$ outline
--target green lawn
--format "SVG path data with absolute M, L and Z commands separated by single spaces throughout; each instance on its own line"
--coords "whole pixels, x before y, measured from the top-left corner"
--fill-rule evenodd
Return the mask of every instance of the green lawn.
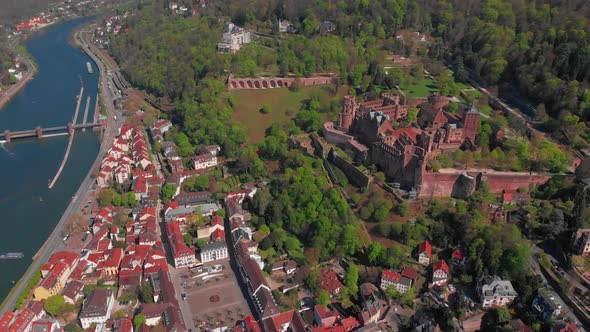
M 402 84 L 400 87 L 408 97 L 419 98 L 425 98 L 429 96 L 433 93 L 439 91 L 434 80 L 428 77 L 425 77 L 419 80 L 413 80 L 414 82 Z
M 282 88 L 263 90 L 236 90 L 229 92 L 235 98 L 235 104 L 233 118 L 247 128 L 249 142 L 259 142 L 263 140 L 265 136 L 265 130 L 277 121 L 282 124 L 287 123 L 293 119 L 304 104 L 311 96 L 318 95 L 323 100 L 334 98 L 335 96 L 330 93 L 331 87 L 327 86 L 312 86 L 310 87 L 304 87 L 295 92 L 291 91 L 286 88 Z M 270 105 L 271 110 L 269 114 L 264 114 L 259 111 L 265 103 Z M 342 87 L 338 94 L 341 98 L 345 93 L 346 89 Z

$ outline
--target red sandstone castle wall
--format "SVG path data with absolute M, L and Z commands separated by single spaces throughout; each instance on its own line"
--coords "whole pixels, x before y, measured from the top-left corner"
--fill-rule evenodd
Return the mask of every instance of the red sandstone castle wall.
M 297 79 L 304 86 L 320 85 L 329 84 L 332 82 L 332 77 L 328 76 L 314 76 L 316 77 L 296 78 L 281 78 L 277 77 L 259 78 L 237 78 L 229 77 L 227 86 L 229 90 L 246 89 L 268 89 L 286 87 L 290 87 Z
M 495 193 L 499 193 L 505 190 L 516 190 L 521 187 L 525 188 L 528 190 L 531 185 L 535 186 L 546 183 L 550 178 L 549 176 L 541 175 L 513 175 L 495 174 L 490 175 L 482 175 L 482 181 L 487 182 L 489 185 L 491 192 Z
M 432 197 L 450 196 L 457 181 L 461 175 L 461 173 L 453 174 L 445 174 L 437 173 L 423 172 L 422 177 L 422 181 L 419 194 L 420 197 Z
M 536 186 L 547 182 L 551 177 L 544 175 L 512 174 L 483 174 L 480 181 L 487 182 L 492 193 L 500 193 L 504 190 L 516 190 L 521 187 L 529 189 L 530 185 Z M 422 181 L 419 196 L 424 197 L 451 196 L 456 184 L 462 173 L 458 172 L 452 174 L 424 172 L 422 175 Z M 467 173 L 471 176 L 477 177 L 480 173 Z

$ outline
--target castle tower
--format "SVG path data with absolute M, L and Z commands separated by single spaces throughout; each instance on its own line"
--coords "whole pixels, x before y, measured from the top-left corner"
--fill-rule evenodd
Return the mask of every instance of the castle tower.
M 354 96 L 346 95 L 344 99 L 343 111 L 339 114 L 339 127 L 341 127 L 348 131 L 351 127 L 355 116 L 357 106 L 355 101 Z
M 436 92 L 428 97 L 428 101 L 436 111 L 440 110 L 450 103 L 449 102 L 444 96 L 442 96 Z
M 474 145 L 480 121 L 480 116 L 479 112 L 475 106 L 471 104 L 466 112 L 465 112 L 463 120 L 463 140 L 469 138 Z

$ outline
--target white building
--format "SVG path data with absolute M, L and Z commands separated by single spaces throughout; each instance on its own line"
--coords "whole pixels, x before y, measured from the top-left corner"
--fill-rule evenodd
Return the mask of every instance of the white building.
M 478 281 L 477 292 L 482 302 L 482 307 L 487 308 L 492 307 L 505 306 L 511 303 L 518 295 L 509 280 L 502 280 L 497 276 L 486 276 L 488 277 L 483 277 Z
M 94 323 L 98 324 L 106 322 L 110 317 L 114 302 L 113 292 L 109 289 L 103 289 L 97 288 L 88 295 L 88 296 L 84 301 L 79 317 L 82 328 L 87 329 Z
M 206 154 L 201 154 L 196 156 L 192 158 L 193 166 L 195 170 L 205 169 L 215 167 L 218 165 L 218 161 L 217 156 L 210 153 L 204 153 Z
M 225 241 L 218 241 L 214 242 L 210 242 L 201 246 L 200 249 L 200 254 L 201 262 L 204 263 L 217 260 L 224 259 L 228 257 L 228 250 Z
M 241 27 L 239 27 L 230 22 L 225 25 L 221 43 L 218 44 L 218 51 L 223 52 L 235 53 L 239 51 L 242 44 L 246 44 L 251 42 L 251 35 L 249 31 Z

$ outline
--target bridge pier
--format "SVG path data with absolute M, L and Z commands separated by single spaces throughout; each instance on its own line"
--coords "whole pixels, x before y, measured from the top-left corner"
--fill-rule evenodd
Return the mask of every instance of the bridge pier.
M 40 139 L 43 137 L 43 131 L 41 127 L 37 127 L 35 130 L 37 138 Z
M 5 130 L 4 134 L 6 143 L 10 143 L 11 141 L 11 135 L 10 130 Z
M 73 134 L 74 130 L 73 125 L 72 123 L 68 123 L 67 128 L 68 134 L 71 135 Z

